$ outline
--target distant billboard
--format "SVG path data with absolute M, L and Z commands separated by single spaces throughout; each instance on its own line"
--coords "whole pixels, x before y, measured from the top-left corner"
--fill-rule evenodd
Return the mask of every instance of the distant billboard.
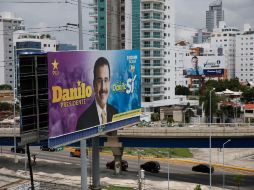
M 49 116 L 49 137 L 53 138 L 78 131 L 83 131 L 98 126 L 106 126 L 111 123 L 140 115 L 141 100 L 140 71 L 140 51 L 129 50 L 131 51 L 80 51 L 58 52 L 52 52 L 48 53 L 48 94 Z
M 197 76 L 201 76 L 205 77 L 206 76 L 219 75 L 223 75 L 224 73 L 225 65 L 225 61 L 224 56 L 187 56 L 184 61 L 184 75 L 186 75 L 188 77 Z

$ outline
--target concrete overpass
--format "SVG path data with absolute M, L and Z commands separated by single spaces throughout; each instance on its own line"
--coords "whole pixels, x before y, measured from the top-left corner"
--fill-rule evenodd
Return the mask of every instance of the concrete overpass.
M 100 142 L 101 146 L 110 146 L 111 143 L 117 142 L 117 146 L 130 147 L 168 147 L 172 148 L 177 147 L 187 148 L 194 147 L 201 148 L 205 148 L 209 147 L 210 130 L 211 128 L 212 145 L 213 148 L 221 148 L 223 143 L 229 139 L 231 139 L 231 142 L 227 144 L 227 147 L 232 148 L 254 148 L 254 125 L 246 124 L 212 124 L 210 128 L 207 124 L 202 124 L 200 125 L 194 124 L 183 127 L 129 127 L 118 130 L 115 136 L 101 135 Z M 13 134 L 13 128 L 0 128 L 0 145 L 9 145 L 13 144 L 14 135 Z M 18 143 L 20 140 L 20 132 L 19 127 L 15 129 L 17 139 Z

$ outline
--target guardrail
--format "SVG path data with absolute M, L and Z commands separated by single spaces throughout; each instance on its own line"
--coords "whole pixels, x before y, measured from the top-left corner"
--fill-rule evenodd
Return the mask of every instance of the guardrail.
M 13 137 L 14 135 L 14 128 L 13 127 L 11 128 L 0 128 L 0 137 Z M 20 137 L 20 128 L 19 127 L 15 127 L 15 133 L 17 137 Z
M 177 138 L 192 137 L 209 137 L 210 135 L 214 137 L 254 137 L 254 126 L 237 127 L 214 127 L 214 126 L 210 128 L 206 127 L 199 127 L 195 126 L 197 127 L 146 127 L 148 128 L 135 127 L 125 128 L 121 130 L 118 130 L 117 135 L 120 136 L 125 136 L 131 137 L 129 136 L 138 137 L 173 137 Z

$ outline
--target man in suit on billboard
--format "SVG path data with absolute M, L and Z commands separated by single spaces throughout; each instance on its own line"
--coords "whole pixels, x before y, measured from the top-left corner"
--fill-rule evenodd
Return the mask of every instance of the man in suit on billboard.
M 198 64 L 198 57 L 194 56 L 193 58 L 192 56 L 191 62 L 193 67 L 192 68 L 188 68 L 187 71 L 187 75 L 203 75 L 204 73 L 203 74 L 203 70 Z
M 111 105 L 107 103 L 108 98 L 110 90 L 110 67 L 109 63 L 107 59 L 103 57 L 101 57 L 96 60 L 94 67 L 93 74 L 94 72 L 94 78 L 93 83 L 95 94 L 95 98 L 93 102 L 88 109 L 84 112 L 82 114 L 79 118 L 77 124 L 76 130 L 80 130 L 88 128 L 94 126 L 98 125 L 105 124 L 112 121 L 112 119 L 113 115 L 118 113 L 117 109 L 115 108 Z

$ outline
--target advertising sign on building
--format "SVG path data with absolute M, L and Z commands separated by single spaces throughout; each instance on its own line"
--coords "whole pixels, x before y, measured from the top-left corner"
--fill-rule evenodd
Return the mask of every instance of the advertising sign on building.
M 58 52 L 52 52 L 48 53 L 48 87 L 49 121 L 49 136 L 50 138 L 87 130 L 97 126 L 99 132 L 102 127 L 115 122 L 135 117 L 140 115 L 141 100 L 140 72 L 140 52 L 133 50 L 127 51 L 80 51 Z
M 201 76 L 206 77 L 204 76 L 222 75 L 224 74 L 225 64 L 224 56 L 187 56 L 184 61 L 184 75 L 191 77 L 192 76 Z

